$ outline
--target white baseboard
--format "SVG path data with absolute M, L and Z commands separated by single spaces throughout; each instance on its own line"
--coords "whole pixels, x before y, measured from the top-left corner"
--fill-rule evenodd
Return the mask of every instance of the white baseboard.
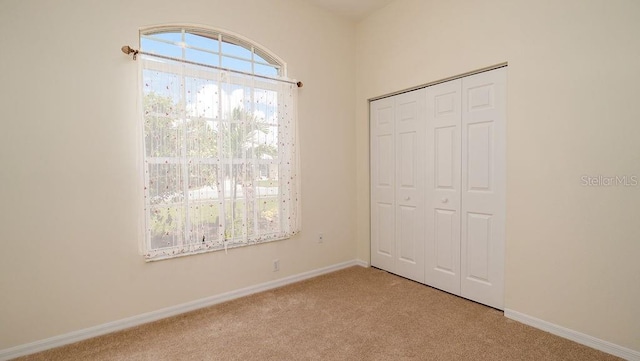
M 354 260 L 355 264 L 356 265 L 367 268 L 368 267 L 370 266 L 369 262 L 359 259 Z
M 610 342 L 606 341 L 557 325 L 551 323 L 510 309 L 504 309 L 504 316 L 522 323 L 570 340 L 630 361 L 640 361 L 640 352 L 617 345 Z
M 65 345 L 151 322 L 220 303 L 294 283 L 321 275 L 329 273 L 353 266 L 368 267 L 368 263 L 361 260 L 353 260 L 271 281 L 241 289 L 162 309 L 80 330 L 42 340 L 5 349 L 0 351 L 0 361 L 3 361 Z

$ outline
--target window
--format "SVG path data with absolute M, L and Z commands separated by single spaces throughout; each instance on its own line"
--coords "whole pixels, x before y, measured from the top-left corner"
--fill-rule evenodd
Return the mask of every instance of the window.
M 143 108 L 146 236 L 144 246 L 145 256 L 149 261 L 288 238 L 299 231 L 296 125 L 296 85 L 286 81 L 285 64 L 275 56 L 244 39 L 229 34 L 201 29 L 179 28 L 163 28 L 141 32 L 141 52 L 148 54 L 141 56 Z

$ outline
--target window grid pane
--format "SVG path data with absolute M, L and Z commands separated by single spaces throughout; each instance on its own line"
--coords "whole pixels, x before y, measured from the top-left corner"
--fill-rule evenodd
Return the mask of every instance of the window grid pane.
M 222 67 L 257 74 L 271 76 L 280 76 L 281 65 L 271 63 L 256 53 L 253 47 L 246 47 L 226 40 L 220 41 L 214 38 L 186 32 L 183 34 L 179 32 L 171 32 L 167 33 L 157 33 L 149 35 L 141 35 L 141 49 L 148 52 L 196 62 L 203 64 Z
M 282 183 L 281 162 L 286 162 L 285 171 L 291 168 L 291 158 L 282 158 L 281 154 L 293 154 L 289 149 L 293 142 L 278 142 L 284 132 L 280 122 L 285 120 L 281 89 L 286 89 L 272 82 L 164 60 L 160 61 L 144 58 L 143 76 L 145 160 L 145 192 L 147 216 L 147 259 L 158 259 L 285 238 L 298 232 L 291 218 L 297 216 L 287 202 L 295 201 L 290 183 Z M 211 37 L 173 31 L 166 34 L 141 35 L 141 45 L 148 51 L 211 65 L 219 65 L 238 70 L 278 76 L 280 65 L 264 64 L 264 58 L 256 55 L 253 47 L 247 48 Z M 293 174 L 286 179 L 294 180 Z

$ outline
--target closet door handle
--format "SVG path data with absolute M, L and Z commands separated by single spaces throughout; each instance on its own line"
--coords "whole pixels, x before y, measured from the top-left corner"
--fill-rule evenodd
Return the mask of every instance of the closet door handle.
M 408 196 L 404 198 L 405 201 L 409 201 L 410 199 L 410 197 Z
M 441 199 L 442 204 L 443 203 L 448 203 L 448 198 L 444 197 Z

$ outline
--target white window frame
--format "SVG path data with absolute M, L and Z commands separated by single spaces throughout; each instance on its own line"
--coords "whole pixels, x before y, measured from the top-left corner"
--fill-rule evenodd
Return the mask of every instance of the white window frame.
M 218 56 L 220 65 L 224 57 L 233 58 L 251 63 L 251 73 L 254 73 L 256 64 L 276 68 L 277 75 L 272 77 L 288 81 L 286 63 L 276 55 L 254 42 L 239 35 L 224 30 L 189 26 L 173 26 L 166 26 L 145 28 L 140 30 L 140 40 L 149 39 L 177 46 L 182 48 L 182 59 L 185 59 L 185 49 L 192 49 Z M 188 230 L 185 226 L 183 244 L 166 248 L 166 252 L 159 248 L 152 248 L 151 241 L 150 222 L 151 207 L 149 201 L 145 199 L 145 235 L 142 250 L 147 261 L 161 260 L 181 256 L 244 246 L 289 238 L 299 231 L 299 219 L 295 220 L 296 226 L 292 231 L 285 234 L 278 232 L 272 234 L 260 233 L 260 239 L 246 240 L 239 240 L 234 236 L 217 241 L 213 244 L 202 245 L 187 238 Z M 143 150 L 143 166 L 145 170 L 145 189 L 149 189 L 149 180 L 147 169 L 147 164 L 183 164 L 185 155 L 178 157 L 148 157 Z M 218 50 L 201 48 L 189 45 L 184 42 L 187 33 L 207 37 L 218 41 Z M 223 42 L 239 46 L 251 52 L 251 59 L 225 53 L 222 48 Z M 247 162 L 240 159 L 229 159 L 233 165 L 243 163 L 251 166 L 278 165 L 278 160 L 262 159 L 253 159 Z M 253 89 L 260 89 L 278 91 L 273 82 L 260 77 L 253 78 Z M 153 38 L 153 34 L 181 32 L 182 43 Z M 280 179 L 277 205 L 280 209 L 280 230 L 284 229 L 285 215 L 281 206 L 282 186 Z M 298 218 L 300 214 L 299 193 L 299 180 L 295 184 L 295 212 L 291 213 Z M 189 76 L 196 77 L 196 72 L 186 67 L 180 69 L 180 76 L 184 79 Z M 214 158 L 195 158 L 191 157 L 188 159 L 199 161 L 205 164 L 215 164 Z M 202 72 L 198 71 L 197 78 L 217 81 L 216 77 L 213 72 L 210 78 L 204 77 Z M 188 208 L 189 199 L 187 185 L 185 185 L 185 207 Z M 219 209 L 219 218 L 222 223 L 225 205 Z M 297 157 L 297 151 L 294 167 L 296 175 L 299 169 Z M 148 66 L 144 69 L 154 70 L 154 66 Z M 254 192 L 257 184 L 252 183 Z M 218 167 L 223 166 L 218 159 Z M 167 69 L 163 67 L 162 71 L 166 73 Z M 256 55 L 260 58 L 268 62 L 257 59 Z M 297 146 L 297 138 L 293 143 Z M 254 214 L 258 210 L 254 206 Z M 277 152 L 281 153 L 280 145 Z M 183 182 L 188 183 L 188 178 Z M 234 121 L 226 120 L 231 123 Z M 257 228 L 253 231 L 258 232 Z

